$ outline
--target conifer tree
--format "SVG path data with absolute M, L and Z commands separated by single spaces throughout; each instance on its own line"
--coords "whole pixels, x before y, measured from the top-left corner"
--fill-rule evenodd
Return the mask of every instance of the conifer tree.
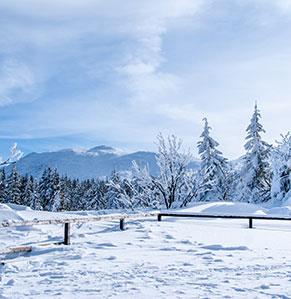
M 7 200 L 6 180 L 6 176 L 4 168 L 2 168 L 0 172 L 0 203 L 5 203 Z
M 199 193 L 196 200 L 207 201 L 226 200 L 227 196 L 227 164 L 227 160 L 217 148 L 220 144 L 210 136 L 211 127 L 210 127 L 206 118 L 204 118 L 204 127 L 203 131 L 201 135 L 201 139 L 198 143 L 198 152 L 201 158 L 201 164 L 199 176 Z
M 238 196 L 239 200 L 253 203 L 266 201 L 270 199 L 270 181 L 271 177 L 270 166 L 268 161 L 270 150 L 270 146 L 261 138 L 261 134 L 266 132 L 265 131 L 260 121 L 261 116 L 256 104 L 252 118 L 247 130 L 247 134 L 245 146 L 246 153 L 243 159 L 243 163 L 242 170 L 240 174 L 240 182 L 238 186 Z
M 52 170 L 51 168 L 46 168 L 42 176 L 40 181 L 38 190 L 40 199 L 40 203 L 42 207 L 43 210 L 47 210 L 50 211 L 52 210 L 55 203 L 55 201 L 59 201 L 59 176 L 56 170 Z
M 8 176 L 7 181 L 7 202 L 13 203 L 16 204 L 22 204 L 21 201 L 21 180 L 20 176 L 17 171 L 15 165 L 12 169 L 11 174 Z
M 278 142 L 278 146 L 272 151 L 271 159 L 272 163 L 272 174 L 273 174 L 271 191 L 272 199 L 274 203 L 279 204 L 288 199 L 291 198 L 291 135 L 289 131 L 288 135 L 282 136 L 282 141 Z

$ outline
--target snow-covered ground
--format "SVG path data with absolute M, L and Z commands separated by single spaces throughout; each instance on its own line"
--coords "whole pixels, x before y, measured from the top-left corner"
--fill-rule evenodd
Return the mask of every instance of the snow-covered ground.
M 209 219 L 180 219 L 166 218 L 160 223 L 153 219 L 127 222 L 126 231 L 120 231 L 118 222 L 104 222 L 72 226 L 72 246 L 56 245 L 42 247 L 36 244 L 43 241 L 62 240 L 63 230 L 62 226 L 38 226 L 27 228 L 0 228 L 0 249 L 11 245 L 34 244 L 33 252 L 17 256 L 1 256 L 9 261 L 0 268 L 1 283 L 0 298 L 245 298 L 291 298 L 291 224 L 287 221 L 254 221 L 255 229 L 248 229 L 247 220 Z M 192 207 L 183 211 L 215 213 L 266 214 L 291 215 L 290 206 L 269 209 L 246 204 L 212 203 Z M 19 207 L 1 205 L 0 210 L 0 221 L 7 219 L 29 219 L 50 217 L 51 213 L 44 214 Z

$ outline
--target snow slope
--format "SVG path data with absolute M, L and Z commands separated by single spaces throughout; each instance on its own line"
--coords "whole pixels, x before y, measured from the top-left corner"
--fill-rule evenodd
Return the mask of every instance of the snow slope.
M 0 268 L 1 283 L 0 298 L 291 298 L 291 227 L 288 222 L 264 221 L 254 221 L 255 229 L 248 229 L 246 220 L 182 219 L 167 218 L 160 222 L 153 218 L 141 221 L 132 221 L 127 224 L 127 231 L 119 231 L 117 222 L 103 222 L 92 224 L 74 225 L 72 229 L 72 246 L 59 246 L 39 247 L 36 242 L 51 240 L 61 240 L 63 227 L 59 226 L 38 226 L 26 231 L 11 229 L 0 229 L 0 248 L 15 244 L 35 244 L 33 252 L 19 256 L 6 256 L 10 261 Z M 183 211 L 215 213 L 221 212 L 228 213 L 238 212 L 243 213 L 275 213 L 270 209 L 245 204 L 210 203 L 191 207 Z M 2 205 L 0 211 L 2 219 L 9 216 L 6 211 L 25 219 L 26 215 L 34 214 L 36 218 L 43 217 L 41 213 Z M 289 207 L 283 207 L 282 213 L 286 213 Z

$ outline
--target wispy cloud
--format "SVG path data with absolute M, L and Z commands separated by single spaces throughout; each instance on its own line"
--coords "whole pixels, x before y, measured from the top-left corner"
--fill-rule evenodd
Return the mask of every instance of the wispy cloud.
M 234 156 L 241 154 L 245 128 L 255 99 L 259 100 L 259 104 L 263 113 L 269 141 L 273 141 L 288 124 L 288 114 L 291 70 L 290 1 L 276 0 L 265 1 L 159 0 L 136 1 L 132 0 L 74 0 L 43 1 L 33 0 L 5 0 L 0 2 L 0 106 L 0 135 L 5 136 L 28 136 L 32 138 L 87 134 L 93 139 L 151 148 L 157 132 L 173 132 L 181 135 L 189 145 L 194 146 L 200 133 L 200 121 L 206 115 L 226 154 Z M 274 102 L 279 104 L 274 108 Z
M 18 62 L 14 60 L 9 60 L 2 62 L 0 69 L 0 106 L 4 106 L 21 102 L 31 101 L 35 99 L 35 90 L 36 84 L 33 72 L 29 68 L 29 67 L 21 62 Z

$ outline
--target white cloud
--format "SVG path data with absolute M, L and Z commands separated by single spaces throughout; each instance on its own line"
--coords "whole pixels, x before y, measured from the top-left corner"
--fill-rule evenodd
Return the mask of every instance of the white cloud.
M 22 104 L 22 135 L 28 134 L 32 136 L 94 132 L 96 136 L 104 136 L 113 141 L 122 139 L 125 143 L 133 140 L 138 143 L 153 140 L 158 131 L 174 131 L 189 142 L 200 136 L 200 120 L 207 115 L 227 154 L 236 155 L 242 148 L 245 127 L 252 109 L 254 98 L 259 99 L 260 106 L 270 118 L 271 112 L 278 117 L 283 115 L 274 127 L 270 139 L 286 124 L 288 117 L 284 111 L 288 107 L 291 42 L 288 26 L 290 1 L 260 0 L 249 1 L 175 0 L 76 0 L 72 1 L 66 0 L 5 0 L 0 2 L 0 60 L 5 62 L 0 71 L 0 106 L 40 98 L 31 111 L 25 112 Z M 280 110 L 267 108 L 277 99 L 285 107 Z M 19 130 L 18 121 L 11 118 L 10 130 Z M 46 92 L 39 97 L 43 87 Z
M 33 93 L 35 86 L 35 80 L 34 75 L 27 65 L 13 60 L 3 62 L 0 71 L 0 105 L 3 106 L 19 102 L 32 101 L 35 95 Z

